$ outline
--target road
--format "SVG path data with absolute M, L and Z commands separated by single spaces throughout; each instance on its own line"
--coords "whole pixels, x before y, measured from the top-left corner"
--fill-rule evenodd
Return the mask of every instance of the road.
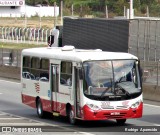
M 32 127 L 36 127 L 38 131 L 42 131 L 43 134 L 50 134 L 48 133 L 57 134 L 70 134 L 78 134 L 99 135 L 131 135 L 136 133 L 132 132 L 128 132 L 131 131 L 136 131 L 136 130 L 141 128 L 146 129 L 146 128 L 158 130 L 158 132 L 145 132 L 147 133 L 138 132 L 137 134 L 155 134 L 159 135 L 160 133 L 160 103 L 156 102 L 144 101 L 144 108 L 143 117 L 139 119 L 133 119 L 127 120 L 126 124 L 123 126 L 118 126 L 115 121 L 110 120 L 106 121 L 101 121 L 97 122 L 91 121 L 83 122 L 79 122 L 78 125 L 73 126 L 69 124 L 66 118 L 62 117 L 54 117 L 50 115 L 44 119 L 41 119 L 37 117 L 36 113 L 36 109 L 33 109 L 21 103 L 21 86 L 19 82 L 4 80 L 0 79 L 0 135 L 2 130 L 1 125 L 2 127 L 19 126 L 23 126 L 23 128 L 21 127 L 24 130 L 31 130 Z

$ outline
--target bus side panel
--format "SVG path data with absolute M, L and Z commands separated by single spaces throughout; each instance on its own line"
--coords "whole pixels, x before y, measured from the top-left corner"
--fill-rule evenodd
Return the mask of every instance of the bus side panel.
M 48 112 L 52 112 L 51 105 L 51 101 L 46 99 L 41 98 L 42 106 L 43 110 Z
M 42 102 L 42 106 L 44 111 L 48 111 L 51 112 L 51 97 L 49 85 L 49 82 L 45 82 L 34 80 L 27 79 L 23 79 L 22 82 L 23 82 L 22 85 L 22 103 L 23 103 L 34 108 L 36 108 L 36 98 L 40 98 L 41 102 Z
M 33 84 L 37 81 L 32 81 L 29 79 L 23 79 L 22 77 L 22 103 L 23 103 L 34 108 L 36 108 L 36 101 L 35 103 L 36 99 L 36 95 L 34 91 L 35 88 Z
M 31 107 L 36 108 L 36 103 L 35 102 L 36 98 L 28 95 L 22 94 L 22 103 L 23 103 Z

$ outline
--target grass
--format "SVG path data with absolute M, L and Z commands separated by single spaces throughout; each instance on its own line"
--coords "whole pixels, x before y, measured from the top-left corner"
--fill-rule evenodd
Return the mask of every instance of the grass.
M 26 23 L 26 27 L 31 27 L 38 28 L 40 27 L 40 23 L 41 23 L 41 28 L 48 29 L 49 29 L 53 28 L 54 24 L 54 19 L 56 18 L 52 17 L 43 17 L 41 18 L 41 22 L 40 22 L 40 18 L 38 17 L 29 17 L 31 18 L 27 18 Z M 0 20 L 0 25 L 1 29 L 3 27 L 19 27 L 24 28 L 25 26 L 25 18 L 23 17 L 17 18 L 1 17 Z M 13 49 L 21 49 L 37 47 L 46 47 L 47 45 L 28 44 L 24 43 L 12 43 L 6 42 L 8 43 L 4 42 L 0 42 L 0 48 Z M 57 18 L 57 25 L 60 25 L 61 24 L 60 19 L 61 18 Z
M 42 45 L 30 44 L 18 43 L 20 44 L 14 43 L 8 43 L 0 42 L 0 48 L 11 49 L 21 49 L 30 48 L 41 47 L 45 47 L 48 45 Z
M 54 27 L 54 23 L 56 19 L 56 25 L 61 25 L 61 21 L 60 17 L 56 18 L 52 17 L 44 17 L 38 18 L 40 17 L 34 17 L 26 18 L 26 19 L 23 17 L 17 18 L 1 17 L 0 20 L 0 27 L 22 27 L 22 28 L 26 27 L 41 28 L 39 27 L 46 29 L 46 28 L 50 29 Z

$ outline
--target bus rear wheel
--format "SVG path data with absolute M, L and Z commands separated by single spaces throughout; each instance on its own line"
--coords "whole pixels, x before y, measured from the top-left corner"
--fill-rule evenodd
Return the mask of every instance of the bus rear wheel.
M 126 119 L 116 119 L 118 125 L 124 125 L 126 121 Z
M 38 98 L 37 105 L 37 113 L 38 117 L 43 118 L 44 118 L 44 112 L 42 106 L 41 100 L 39 99 Z

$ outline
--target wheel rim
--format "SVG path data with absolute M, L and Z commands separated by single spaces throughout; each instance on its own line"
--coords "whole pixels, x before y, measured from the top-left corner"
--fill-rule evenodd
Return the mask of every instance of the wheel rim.
M 38 114 L 41 115 L 42 114 L 42 110 L 40 102 L 38 105 Z
M 70 110 L 69 119 L 70 117 L 70 123 L 74 124 L 75 120 L 74 118 L 74 114 L 73 110 Z

